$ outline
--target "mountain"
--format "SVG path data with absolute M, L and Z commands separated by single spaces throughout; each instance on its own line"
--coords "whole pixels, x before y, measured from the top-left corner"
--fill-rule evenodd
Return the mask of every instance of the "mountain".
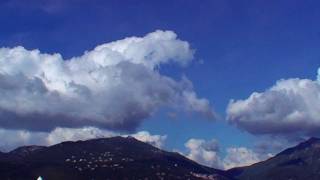
M 32 153 L 45 148 L 45 146 L 22 146 L 24 147 L 20 147 L 10 152 L 10 156 L 16 156 L 16 158 L 20 157 L 21 158 L 25 157 L 32 154 Z
M 236 168 L 226 171 L 219 170 L 200 165 L 177 153 L 169 152 L 162 150 L 137 140 L 132 137 L 112 137 L 73 142 L 69 141 L 47 147 L 43 146 L 24 146 L 7 153 L 0 152 L 0 180 L 34 180 L 41 175 L 44 180 L 68 180 L 72 179 L 83 180 L 117 179 L 134 179 L 150 180 L 157 179 L 188 179 L 192 180 L 196 179 L 227 180 L 278 180 L 320 180 L 320 139 L 316 138 L 312 138 L 293 147 L 285 150 L 273 157 L 265 161 L 254 164 L 250 166 Z
M 0 180 L 34 180 L 40 176 L 45 180 L 78 180 L 123 179 L 141 179 L 145 180 L 162 179 L 209 179 L 228 180 L 230 179 L 224 171 L 214 169 L 200 165 L 192 161 L 177 153 L 164 151 L 145 143 L 139 141 L 131 137 L 114 137 L 110 138 L 105 138 L 73 142 L 65 142 L 55 145 L 47 147 L 41 146 L 26 146 L 18 148 L 8 153 L 4 153 L 0 154 Z
M 287 149 L 281 152 L 275 156 L 265 161 L 257 163 L 253 165 L 247 167 L 235 168 L 227 171 L 227 173 L 237 179 L 242 180 L 257 180 L 255 179 L 264 180 L 320 180 L 320 138 L 311 138 L 310 139 L 297 145 L 297 146 Z

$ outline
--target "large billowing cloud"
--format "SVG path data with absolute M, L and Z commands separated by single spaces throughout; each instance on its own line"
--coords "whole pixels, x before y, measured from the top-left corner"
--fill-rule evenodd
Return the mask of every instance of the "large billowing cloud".
M 319 82 L 307 79 L 288 79 L 286 80 L 280 80 L 273 86 L 265 91 L 260 93 L 256 92 L 252 93 L 249 98 L 242 100 L 232 100 L 227 109 L 227 117 L 228 121 L 245 130 L 253 134 L 279 135 L 284 137 L 295 138 L 301 138 L 308 136 L 319 135 L 320 123 L 320 87 Z
M 142 120 L 148 118 L 158 109 L 162 107 L 168 107 L 200 113 L 208 117 L 215 117 L 207 99 L 198 98 L 193 89 L 192 83 L 185 77 L 178 81 L 159 73 L 158 66 L 172 62 L 184 66 L 193 60 L 193 51 L 187 41 L 179 40 L 174 32 L 158 30 L 143 37 L 132 37 L 100 45 L 90 51 L 85 52 L 82 56 L 65 59 L 59 54 L 45 54 L 37 50 L 27 50 L 23 47 L 7 48 L 0 48 L 0 126 L 9 129 L 24 129 L 42 131 L 50 131 L 56 127 L 76 127 L 93 126 L 121 130 L 134 130 Z

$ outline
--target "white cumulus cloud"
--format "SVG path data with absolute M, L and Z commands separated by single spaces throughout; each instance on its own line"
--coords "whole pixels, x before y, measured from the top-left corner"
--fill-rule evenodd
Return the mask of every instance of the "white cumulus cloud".
M 230 169 L 230 168 L 246 166 L 251 165 L 258 162 L 262 160 L 257 153 L 252 150 L 245 147 L 232 147 L 226 149 L 226 156 L 223 160 L 223 163 L 224 169 Z
M 224 153 L 220 150 L 218 141 L 214 139 L 210 140 L 198 139 L 190 138 L 185 144 L 185 148 L 186 146 L 188 152 L 185 155 L 186 157 L 199 163 L 200 164 L 215 168 L 224 169 L 229 169 L 235 167 L 247 166 L 266 159 L 272 156 L 272 155 L 265 152 L 260 152 L 255 149 L 255 150 L 250 149 L 245 147 L 230 147 L 226 148 Z M 225 154 L 224 156 L 221 154 Z
M 157 30 L 142 37 L 131 37 L 97 46 L 93 50 L 87 51 L 81 56 L 65 59 L 59 54 L 45 54 L 37 50 L 27 50 L 23 47 L 7 48 L 0 48 L 0 126 L 9 129 L 22 129 L 42 131 L 50 131 L 57 127 L 76 127 L 93 126 L 121 130 L 134 130 L 142 120 L 148 118 L 158 109 L 162 107 L 176 108 L 188 111 L 197 112 L 213 118 L 214 114 L 207 99 L 199 98 L 193 89 L 192 83 L 185 77 L 178 81 L 159 73 L 158 67 L 163 64 L 174 63 L 184 66 L 192 61 L 194 52 L 188 42 L 180 40 L 174 32 Z
M 153 135 L 151 134 L 147 131 L 140 131 L 138 132 L 133 134 L 127 135 L 133 137 L 140 141 L 148 143 L 156 147 L 161 148 L 163 147 L 165 142 L 167 138 L 167 135 Z
M 193 139 L 189 139 L 185 144 L 186 149 L 187 147 L 188 153 L 185 155 L 192 160 L 204 165 L 216 168 L 220 168 L 222 167 L 220 155 L 219 157 L 219 147 L 218 142 L 214 139 L 208 141 L 201 139 L 197 139 L 191 138 Z
M 283 137 L 291 138 L 302 138 L 306 136 L 312 136 L 319 135 L 320 123 L 320 82 L 307 79 L 296 79 L 279 80 L 275 85 L 263 92 L 253 92 L 247 99 L 241 100 L 232 100 L 229 104 L 227 110 L 227 117 L 228 121 L 234 124 L 238 127 L 247 131 L 253 134 L 279 135 Z
M 106 130 L 102 130 L 94 127 L 85 127 L 81 128 L 56 128 L 52 131 L 50 133 L 46 133 L 44 137 L 43 137 L 46 143 L 44 144 L 49 145 L 53 145 L 61 142 L 68 141 L 86 140 L 90 139 L 99 138 L 118 136 L 120 134 L 110 131 Z

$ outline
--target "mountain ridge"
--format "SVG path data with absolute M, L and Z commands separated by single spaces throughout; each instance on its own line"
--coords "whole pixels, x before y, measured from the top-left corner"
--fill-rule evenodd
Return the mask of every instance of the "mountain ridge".
M 66 141 L 50 146 L 22 146 L 8 152 L 0 152 L 0 179 L 35 179 L 40 176 L 47 180 L 62 179 L 77 179 L 81 180 L 88 179 L 175 179 L 247 180 L 253 179 L 266 180 L 283 180 L 287 179 L 298 180 L 306 179 L 315 180 L 320 179 L 320 139 L 313 137 L 290 148 L 285 149 L 273 157 L 249 166 L 234 168 L 226 171 L 212 168 L 201 165 L 185 157 L 178 153 L 165 151 L 146 143 L 140 141 L 132 137 L 125 137 L 118 136 L 107 138 L 100 138 L 76 141 Z
M 61 180 L 68 179 L 127 179 L 214 179 L 228 180 L 233 178 L 227 176 L 224 171 L 211 168 L 201 165 L 177 153 L 168 152 L 157 148 L 149 144 L 137 140 L 131 137 L 121 137 L 116 137 L 92 139 L 84 141 L 69 141 L 46 147 L 40 146 L 25 146 L 17 148 L 5 154 L 5 158 L 0 158 L 0 175 L 1 179 L 36 179 L 36 177 L 41 176 L 45 179 L 57 179 Z
M 228 170 L 227 171 L 228 175 L 240 180 L 248 180 L 252 179 L 267 180 L 287 180 L 285 179 L 298 180 L 303 179 L 316 180 L 320 179 L 320 139 L 318 138 L 312 137 L 307 140 L 302 142 L 295 146 L 286 149 L 282 151 L 276 155 L 264 161 L 259 162 L 249 166 L 242 167 L 238 167 Z

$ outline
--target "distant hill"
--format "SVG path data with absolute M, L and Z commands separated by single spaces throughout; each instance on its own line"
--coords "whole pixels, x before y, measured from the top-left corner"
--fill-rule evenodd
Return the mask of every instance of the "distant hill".
M 294 147 L 285 150 L 273 157 L 265 161 L 257 163 L 251 166 L 231 169 L 227 173 L 237 179 L 242 180 L 320 180 L 320 139 L 316 138 L 310 138 L 309 140 L 305 141 Z
M 38 176 L 42 176 L 44 180 L 105 180 L 140 179 L 144 180 L 165 179 L 179 179 L 183 180 L 190 179 L 209 179 L 226 180 L 233 179 L 228 177 L 224 171 L 214 169 L 200 165 L 192 161 L 177 153 L 167 152 L 137 140 L 131 137 L 114 137 L 110 138 L 105 138 L 73 142 L 65 142 L 48 147 L 40 146 L 30 146 L 20 147 L 8 153 L 0 153 L 0 180 L 35 180 Z

